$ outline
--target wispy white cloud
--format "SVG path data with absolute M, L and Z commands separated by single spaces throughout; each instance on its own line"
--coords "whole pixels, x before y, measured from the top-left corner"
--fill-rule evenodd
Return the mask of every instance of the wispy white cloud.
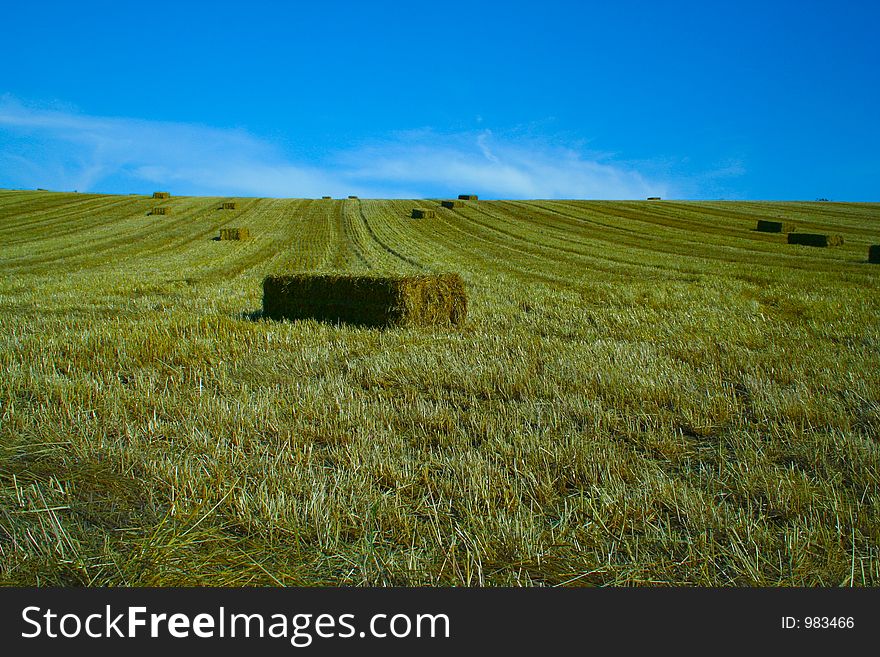
M 646 177 L 633 168 L 604 157 L 536 140 L 497 135 L 491 131 L 444 133 L 428 129 L 398 133 L 384 140 L 331 152 L 317 162 L 296 162 L 275 146 L 241 129 L 223 129 L 193 124 L 89 116 L 66 110 L 31 108 L 8 96 L 0 98 L 0 185 L 127 192 L 130 186 L 157 185 L 171 188 L 175 193 L 303 197 L 355 194 L 365 197 L 413 198 L 450 195 L 465 191 L 491 198 L 640 198 L 651 195 L 672 196 L 676 190 L 669 183 Z
M 491 131 L 487 130 L 478 135 L 477 140 L 477 144 L 486 159 L 496 164 L 500 164 L 500 159 L 492 153 L 489 142 L 489 138 L 491 137 Z
M 359 180 L 393 180 L 416 188 L 435 187 L 451 190 L 465 189 L 495 197 L 508 198 L 584 198 L 613 199 L 640 198 L 651 195 L 669 196 L 672 191 L 671 184 L 657 180 L 649 180 L 638 172 L 625 166 L 587 158 L 580 152 L 531 139 L 504 139 L 487 130 L 479 133 L 441 134 L 428 131 L 407 135 L 342 154 L 338 158 L 350 177 Z

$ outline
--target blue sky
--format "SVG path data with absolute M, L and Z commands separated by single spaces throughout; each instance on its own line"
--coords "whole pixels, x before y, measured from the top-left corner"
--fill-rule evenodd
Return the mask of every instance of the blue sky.
M 6 3 L 0 45 L 0 186 L 125 193 L 165 188 L 177 194 L 298 196 L 437 197 L 466 192 L 490 198 L 575 198 L 814 199 L 880 201 L 880 3 L 872 2 L 525 2 L 254 2 L 149 2 Z

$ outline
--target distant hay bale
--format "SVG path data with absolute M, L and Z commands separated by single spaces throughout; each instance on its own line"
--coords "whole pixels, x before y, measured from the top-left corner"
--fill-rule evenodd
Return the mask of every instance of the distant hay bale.
M 354 195 L 350 195 L 349 194 L 348 199 L 358 199 L 358 196 Z
M 330 196 L 322 196 L 322 200 L 330 200 L 333 198 Z
M 150 212 L 151 215 L 170 215 L 172 212 L 172 208 L 164 206 L 158 207 L 153 207 Z
M 171 196 L 169 192 L 162 192 L 158 191 L 153 193 L 152 198 L 157 199 L 167 199 Z
M 464 322 L 467 314 L 467 296 L 463 281 L 458 274 L 419 275 L 407 276 L 361 276 L 300 274 L 268 277 L 263 282 L 263 315 L 268 318 L 297 320 L 308 319 L 375 327 L 418 326 L 458 326 Z
M 830 235 L 792 232 L 787 234 L 787 242 L 790 244 L 797 244 L 818 247 L 838 246 L 843 244 L 843 238 L 838 235 Z
M 785 222 L 765 220 L 758 220 L 757 225 L 755 230 L 759 232 L 776 233 L 790 233 L 796 231 L 796 225 L 789 222 Z
M 880 264 L 880 245 L 870 245 L 869 248 L 869 263 Z
M 450 200 L 441 201 L 441 207 L 452 209 L 456 207 L 460 207 L 462 205 L 459 201 Z
M 661 197 L 647 197 L 647 200 L 650 201 L 657 201 L 662 200 Z
M 230 201 L 224 201 L 221 205 L 221 210 L 232 210 L 236 209 L 236 202 Z
M 474 200 L 472 201 L 478 200 L 478 196 L 476 195 L 472 195 L 462 194 L 458 196 L 459 201 L 460 200 Z
M 250 238 L 249 228 L 226 228 L 224 229 L 220 229 L 220 240 L 245 240 Z
M 419 209 L 412 209 L 411 216 L 413 218 L 435 218 L 435 210 Z

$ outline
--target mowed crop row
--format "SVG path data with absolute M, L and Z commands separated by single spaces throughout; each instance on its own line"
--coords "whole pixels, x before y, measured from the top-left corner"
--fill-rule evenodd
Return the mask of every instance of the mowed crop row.
M 468 201 L 449 209 L 432 200 L 214 198 L 126 196 L 0 191 L 0 514 L 0 582 L 17 584 L 244 585 L 286 584 L 547 585 L 684 584 L 709 585 L 880 585 L 880 266 L 867 263 L 868 245 L 880 243 L 880 208 L 875 204 L 732 202 Z M 313 321 L 270 321 L 261 317 L 262 280 L 271 273 L 365 274 L 459 273 L 469 296 L 467 322 L 461 328 L 380 330 Z M 804 231 L 843 235 L 844 245 L 821 249 L 787 244 L 784 235 L 754 231 L 758 220 L 791 221 Z M 218 240 L 221 230 L 247 228 L 248 239 Z M 435 211 L 434 217 L 411 218 L 414 207 Z

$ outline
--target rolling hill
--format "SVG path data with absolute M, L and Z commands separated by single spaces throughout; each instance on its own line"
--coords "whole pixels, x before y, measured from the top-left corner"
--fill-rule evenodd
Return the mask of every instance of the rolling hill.
M 23 585 L 516 585 L 879 586 L 880 571 L 880 266 L 867 263 L 868 245 L 880 243 L 880 204 L 624 201 L 467 201 L 449 210 L 430 200 L 211 198 L 0 191 L 0 583 Z M 459 272 L 469 295 L 468 321 L 462 328 L 381 330 L 313 321 L 271 321 L 261 318 L 261 281 L 269 274 L 289 272 L 428 273 Z M 841 235 L 844 245 L 826 248 L 786 244 L 785 235 L 754 231 L 758 220 L 794 222 L 798 231 Z M 250 240 L 216 240 L 221 228 L 247 227 Z M 412 219 L 411 209 L 436 209 L 434 218 Z

